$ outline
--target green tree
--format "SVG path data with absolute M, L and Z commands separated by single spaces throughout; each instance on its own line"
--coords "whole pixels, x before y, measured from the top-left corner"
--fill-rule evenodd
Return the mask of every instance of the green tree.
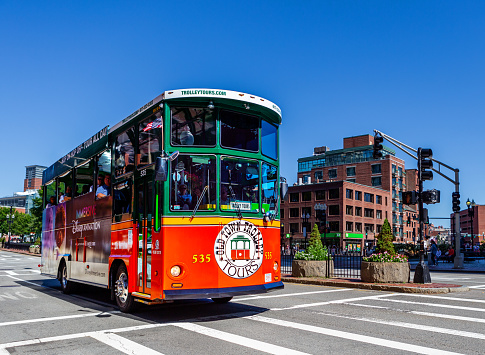
M 317 224 L 315 224 L 312 231 L 310 235 L 310 240 L 308 248 L 305 252 L 297 252 L 295 255 L 295 260 L 328 260 L 329 258 L 328 252 L 327 248 L 323 246 L 319 230 Z
M 39 197 L 34 198 L 33 201 L 33 206 L 30 210 L 30 213 L 33 218 L 32 217 L 31 224 L 31 231 L 36 234 L 40 234 L 42 230 L 42 221 L 43 205 L 42 200 L 43 202 L 43 189 L 38 189 Z
M 395 251 L 393 243 L 393 236 L 391 227 L 388 220 L 386 218 L 382 226 L 381 232 L 379 233 L 377 237 L 377 241 L 376 252 L 378 253 L 382 253 L 386 252 L 390 254 L 395 254 Z

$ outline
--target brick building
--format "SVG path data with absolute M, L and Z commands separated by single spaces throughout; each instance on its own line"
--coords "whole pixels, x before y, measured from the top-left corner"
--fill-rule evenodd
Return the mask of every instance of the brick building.
M 485 239 L 485 205 L 476 205 L 470 207 L 475 212 L 472 219 L 468 214 L 468 209 L 463 210 L 459 212 L 460 216 L 460 223 L 461 237 L 463 237 L 464 244 L 466 249 L 471 249 L 472 237 L 472 222 L 473 224 L 473 245 L 480 245 Z M 454 214 L 453 212 L 450 217 L 451 217 L 451 230 L 454 236 L 455 226 L 454 228 L 455 223 Z
M 325 202 L 332 191 L 338 190 L 338 197 L 329 198 L 327 214 L 331 233 L 338 233 L 339 243 L 342 247 L 349 243 L 355 243 L 345 236 L 353 233 L 353 239 L 366 240 L 368 245 L 372 243 L 374 235 L 378 234 L 385 218 L 391 223 L 396 242 L 416 242 L 418 234 L 416 206 L 404 206 L 402 202 L 402 191 L 417 189 L 417 175 L 414 170 L 406 171 L 404 161 L 396 157 L 394 150 L 384 146 L 382 159 L 373 159 L 373 149 L 374 137 L 369 135 L 344 138 L 344 149 L 331 150 L 327 147 L 316 147 L 312 156 L 298 159 L 298 183 L 289 188 L 289 198 L 282 205 L 283 235 L 297 240 L 303 238 L 302 211 L 310 209 L 311 221 L 315 221 L 314 205 L 317 201 L 317 191 L 325 191 Z M 354 198 L 347 198 L 348 191 L 353 191 Z M 356 208 L 361 211 L 362 215 L 355 215 Z M 362 194 L 359 199 L 355 199 L 355 193 Z M 296 195 L 300 195 L 300 200 L 296 203 Z M 329 206 L 339 206 L 332 208 L 332 215 Z M 295 201 L 290 200 L 293 193 Z
M 26 166 L 26 177 L 24 180 L 24 192 L 28 190 L 39 190 L 42 184 L 42 175 L 43 171 L 48 167 L 36 165 L 31 165 L 33 166 Z

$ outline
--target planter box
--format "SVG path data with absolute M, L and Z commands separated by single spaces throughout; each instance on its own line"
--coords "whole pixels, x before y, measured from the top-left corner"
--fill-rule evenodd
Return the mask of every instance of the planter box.
M 409 282 L 410 276 L 410 267 L 409 262 L 404 263 L 390 262 L 368 262 L 362 261 L 361 268 L 361 276 L 362 282 L 375 283 L 405 283 Z
M 327 261 L 315 261 L 297 260 L 293 260 L 292 265 L 292 277 L 326 277 Z M 332 277 L 334 272 L 334 265 L 333 260 L 330 260 L 329 270 L 330 274 L 329 277 Z

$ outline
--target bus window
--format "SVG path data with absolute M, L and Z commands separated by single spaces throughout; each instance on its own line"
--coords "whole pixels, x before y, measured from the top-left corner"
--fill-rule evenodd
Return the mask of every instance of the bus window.
M 131 128 L 116 137 L 115 146 L 115 176 L 118 177 L 127 173 L 134 170 L 134 153 L 135 139 L 134 130 L 135 129 Z
M 171 205 L 170 203 L 171 210 L 193 210 L 200 200 L 198 210 L 215 210 L 216 193 L 215 188 L 216 184 L 215 179 L 216 172 L 215 167 L 215 159 L 213 156 L 201 155 L 186 155 L 180 154 L 176 160 L 171 163 Z
M 261 131 L 262 135 L 262 153 L 267 156 L 273 159 L 277 159 L 277 128 L 271 124 L 263 120 L 262 123 L 262 127 Z
M 224 110 L 220 110 L 221 130 L 221 145 L 224 147 L 257 152 L 259 149 L 258 145 L 259 140 L 258 136 L 259 126 L 259 118 L 257 117 Z
M 227 157 L 222 159 L 221 166 L 221 185 L 220 206 L 221 210 L 240 210 L 244 212 L 259 212 L 259 168 L 257 162 L 244 159 L 232 158 Z
M 74 197 L 85 195 L 85 194 L 90 192 L 94 190 L 93 183 L 94 165 L 92 160 L 89 160 L 88 162 L 77 168 L 76 167 L 75 174 L 76 188 L 74 192 Z
M 49 207 L 56 204 L 57 200 L 56 191 L 56 182 L 57 181 L 53 180 L 47 184 L 46 183 L 43 198 L 44 196 L 44 206 Z
M 139 126 L 137 162 L 138 167 L 140 167 L 154 163 L 157 155 L 161 150 L 161 139 L 162 111 L 158 111 L 152 116 L 141 122 Z
M 72 198 L 73 194 L 72 188 L 73 178 L 73 174 L 71 170 L 70 172 L 59 178 L 59 182 L 58 186 L 59 188 L 59 203 L 67 202 L 68 201 Z
M 215 130 L 215 122 L 212 110 L 205 108 L 181 107 L 173 107 L 171 110 L 171 143 L 175 146 L 185 145 L 206 146 L 215 146 L 216 139 Z
M 118 184 L 113 187 L 113 195 L 114 199 L 113 208 L 115 217 L 125 214 L 131 214 L 132 194 L 132 185 L 130 179 L 123 182 Z
M 278 195 L 277 196 L 278 191 L 277 176 L 277 167 L 264 163 L 262 165 L 262 207 L 265 212 L 272 211 L 277 212 L 277 205 L 276 203 Z
M 111 150 L 107 150 L 99 155 L 97 159 L 97 172 L 96 195 L 97 199 L 105 197 L 111 194 Z

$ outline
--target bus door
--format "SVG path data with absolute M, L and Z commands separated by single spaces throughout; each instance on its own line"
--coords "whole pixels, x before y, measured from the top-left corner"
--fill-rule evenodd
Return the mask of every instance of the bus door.
M 138 292 L 150 294 L 151 286 L 151 268 L 152 246 L 152 230 L 153 208 L 153 178 L 151 175 L 149 170 L 142 170 L 141 175 L 145 174 L 141 178 L 137 180 L 136 185 L 137 207 L 138 209 L 136 214 L 138 227 L 138 252 L 137 275 L 137 288 Z

